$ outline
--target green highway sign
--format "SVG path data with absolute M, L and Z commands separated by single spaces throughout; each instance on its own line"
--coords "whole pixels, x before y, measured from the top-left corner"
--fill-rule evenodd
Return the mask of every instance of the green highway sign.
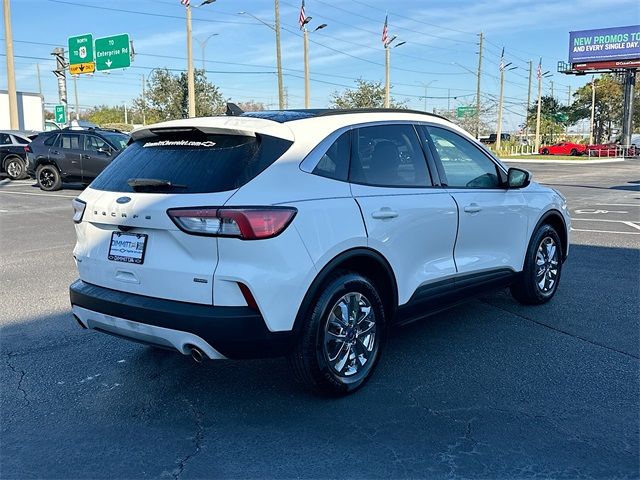
M 457 119 L 458 118 L 471 117 L 476 116 L 477 111 L 475 106 L 458 106 L 456 112 Z
M 96 69 L 100 71 L 130 67 L 131 61 L 131 52 L 129 34 L 121 34 L 102 38 L 95 39 L 95 51 Z
M 66 124 L 66 114 L 65 105 L 56 105 L 54 110 L 55 118 L 55 122 L 59 124 Z
M 85 34 L 68 38 L 69 63 L 70 69 L 72 74 L 85 73 L 93 73 L 95 68 L 94 61 L 93 39 L 92 34 Z

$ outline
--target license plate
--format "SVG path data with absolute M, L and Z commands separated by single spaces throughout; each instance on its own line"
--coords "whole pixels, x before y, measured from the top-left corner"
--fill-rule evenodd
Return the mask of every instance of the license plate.
M 108 256 L 108 260 L 137 264 L 142 264 L 144 259 L 148 234 L 136 234 L 120 232 L 112 232 L 111 241 Z

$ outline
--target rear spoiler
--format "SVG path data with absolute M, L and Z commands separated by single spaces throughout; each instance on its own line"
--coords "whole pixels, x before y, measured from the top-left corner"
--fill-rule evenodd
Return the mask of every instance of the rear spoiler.
M 156 138 L 164 132 L 173 134 L 183 131 L 187 132 L 196 129 L 204 133 L 211 134 L 236 135 L 247 136 L 266 135 L 287 140 L 294 141 L 294 135 L 290 128 L 282 123 L 266 119 L 250 117 L 234 116 L 217 116 L 215 117 L 206 117 L 183 119 L 164 122 L 146 126 L 136 129 L 130 134 L 133 141 Z

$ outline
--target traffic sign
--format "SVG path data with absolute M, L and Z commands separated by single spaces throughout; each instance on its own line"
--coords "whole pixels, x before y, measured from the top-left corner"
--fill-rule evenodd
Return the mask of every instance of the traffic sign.
M 94 58 L 93 39 L 92 34 L 85 34 L 68 38 L 69 61 L 70 73 L 73 74 L 92 73 L 95 69 L 94 62 Z
M 474 106 L 458 106 L 457 109 L 456 114 L 457 118 L 470 117 L 476 116 L 477 112 L 476 107 Z
M 98 71 L 125 68 L 129 67 L 131 62 L 131 51 L 129 38 L 129 34 L 121 34 L 117 35 L 95 39 L 95 49 L 96 67 Z
M 55 118 L 55 122 L 59 124 L 66 124 L 66 112 L 65 105 L 56 105 L 54 110 Z

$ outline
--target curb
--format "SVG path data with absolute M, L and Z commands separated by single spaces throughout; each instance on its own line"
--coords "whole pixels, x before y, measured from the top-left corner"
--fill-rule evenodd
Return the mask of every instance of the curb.
M 500 159 L 505 162 L 529 163 L 534 164 L 538 163 L 549 164 L 549 163 L 556 164 L 571 164 L 580 165 L 617 163 L 626 161 L 624 158 L 617 157 L 616 158 L 601 160 L 550 160 L 542 159 L 532 160 L 512 158 L 504 158 Z

